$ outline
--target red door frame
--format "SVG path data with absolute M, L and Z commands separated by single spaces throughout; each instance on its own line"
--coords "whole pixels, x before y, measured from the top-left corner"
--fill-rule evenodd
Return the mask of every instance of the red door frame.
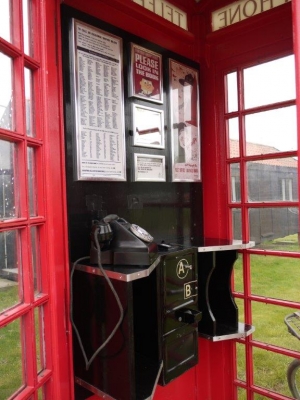
M 200 49 L 202 57 L 202 79 L 201 83 L 202 97 L 202 127 L 203 181 L 203 191 L 205 216 L 204 227 L 206 236 L 213 236 L 217 230 L 219 237 L 230 238 L 230 227 L 228 203 L 228 183 L 226 161 L 226 144 L 224 118 L 224 80 L 222 71 L 230 72 L 230 67 L 234 67 L 238 60 L 251 63 L 256 58 L 258 63 L 260 58 L 259 52 L 255 50 L 258 42 L 262 46 L 273 47 L 275 54 L 280 55 L 280 51 L 284 54 L 287 50 L 292 51 L 293 47 L 293 35 L 291 23 L 292 18 L 291 11 L 291 4 L 286 4 L 269 12 L 214 33 L 207 34 L 207 39 Z M 225 399 L 237 399 L 233 384 L 235 367 L 234 342 L 222 343 L 218 343 L 219 347 L 209 343 L 203 343 L 201 348 L 205 350 L 206 360 L 202 356 L 199 368 L 205 371 L 205 365 L 211 365 L 211 360 L 214 360 L 214 366 L 210 370 L 209 378 L 210 382 L 200 393 L 200 398 Z M 204 13 L 207 27 L 210 20 L 211 9 L 206 8 Z M 298 26 L 295 21 L 293 26 L 297 25 L 299 40 L 299 5 L 296 11 L 294 1 L 294 10 L 298 16 Z M 264 37 L 260 32 L 265 29 L 267 33 Z M 296 56 L 299 66 L 299 55 L 295 49 Z M 278 28 L 280 24 L 280 36 Z M 214 5 L 214 9 L 218 6 Z
M 53 390 L 50 398 L 61 399 L 74 398 L 72 356 L 71 325 L 69 319 L 69 273 L 68 238 L 66 204 L 65 167 L 64 156 L 63 101 L 62 77 L 59 48 L 57 42 L 59 35 L 59 1 L 54 0 L 41 3 L 41 42 L 42 48 L 41 55 L 44 68 L 42 76 L 43 98 L 44 107 L 46 183 L 45 188 L 47 209 L 46 213 L 48 220 L 47 228 L 48 246 L 47 253 L 49 269 L 49 281 L 51 304 L 51 344 L 53 372 Z
M 14 399 L 37 399 L 42 394 L 48 398 L 73 399 L 71 340 L 67 306 L 68 302 L 69 273 L 67 244 L 65 186 L 64 173 L 64 157 L 62 120 L 62 88 L 57 57 L 57 27 L 55 21 L 58 14 L 58 2 L 52 1 L 31 0 L 30 5 L 30 30 L 34 51 L 33 57 L 23 53 L 22 8 L 22 1 L 10 0 L 10 22 L 12 26 L 12 43 L 0 38 L 0 49 L 12 59 L 13 66 L 12 71 L 14 91 L 14 108 L 16 129 L 1 129 L 1 139 L 13 141 L 18 149 L 16 160 L 16 179 L 18 186 L 14 188 L 21 202 L 20 212 L 13 218 L 1 221 L 1 231 L 12 230 L 20 232 L 20 246 L 22 253 L 17 260 L 20 266 L 18 279 L 23 285 L 24 299 L 20 294 L 20 303 L 1 313 L 0 320 L 1 329 L 6 327 L 13 321 L 21 321 L 20 338 L 21 347 L 24 351 L 21 364 L 24 365 L 24 385 Z M 30 108 L 35 111 L 34 116 L 37 135 L 26 134 L 26 117 L 24 67 L 30 69 L 32 76 L 32 92 Z M 28 196 L 30 183 L 34 185 L 31 195 L 37 199 L 37 215 L 30 215 Z M 38 277 L 42 276 L 38 296 L 34 295 L 33 258 L 35 258 Z M 37 176 L 28 176 L 28 148 L 34 149 L 33 169 Z M 39 247 L 36 252 L 31 241 L 32 228 L 39 230 Z M 40 331 L 36 331 L 35 317 L 38 313 Z M 40 354 L 42 372 L 38 372 L 37 359 Z M 39 350 L 37 345 L 38 339 L 46 346 Z M 17 375 L 20 368 L 16 368 Z

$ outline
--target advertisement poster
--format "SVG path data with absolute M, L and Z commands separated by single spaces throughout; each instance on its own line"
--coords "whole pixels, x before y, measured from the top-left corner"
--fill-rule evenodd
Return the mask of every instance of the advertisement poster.
M 140 98 L 161 104 L 163 101 L 162 78 L 162 59 L 161 55 L 131 43 L 131 64 L 129 81 L 130 85 L 129 91 L 131 96 Z
M 150 154 L 134 154 L 135 177 L 134 178 L 135 181 L 162 182 L 166 182 L 165 163 L 165 156 L 154 155 Z
M 126 180 L 125 133 L 123 117 L 124 113 L 122 71 L 122 39 L 73 19 L 74 53 L 74 74 L 75 80 L 74 85 L 76 104 L 76 156 L 75 163 L 76 173 L 75 180 L 113 180 L 122 181 Z
M 200 156 L 200 142 L 199 119 L 199 104 L 198 81 L 198 74 L 197 70 L 177 62 L 173 60 L 169 60 L 170 81 L 170 108 L 172 136 L 172 181 L 201 181 Z

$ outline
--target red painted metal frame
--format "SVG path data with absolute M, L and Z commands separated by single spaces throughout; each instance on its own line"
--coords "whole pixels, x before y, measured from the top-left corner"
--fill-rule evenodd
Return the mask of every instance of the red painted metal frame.
M 195 37 L 191 32 L 183 30 L 175 25 L 150 11 L 142 7 L 131 0 L 112 0 L 108 1 L 100 0 L 89 0 L 88 2 L 80 0 L 65 0 L 64 4 L 68 5 L 101 20 L 111 24 L 128 32 L 136 35 L 189 58 L 193 58 L 195 55 L 194 51 L 195 41 Z M 189 6 L 193 3 L 189 0 Z M 190 16 L 189 23 L 192 23 Z
M 16 229 L 20 232 L 22 276 L 23 282 L 23 301 L 0 315 L 0 328 L 14 321 L 21 320 L 22 357 L 26 370 L 26 385 L 14 399 L 38 398 L 37 390 L 42 387 L 46 399 L 72 399 L 73 395 L 70 326 L 66 305 L 68 301 L 69 273 L 67 253 L 66 208 L 63 173 L 64 169 L 64 151 L 62 130 L 62 89 L 60 73 L 57 57 L 57 41 L 58 33 L 56 23 L 59 7 L 59 2 L 32 0 L 31 16 L 34 32 L 33 40 L 34 46 L 33 57 L 23 54 L 22 49 L 23 38 L 22 29 L 22 0 L 12 0 L 12 33 L 13 39 L 12 44 L 0 39 L 0 50 L 13 58 L 14 84 L 14 114 L 15 130 L 11 131 L 0 129 L 0 138 L 14 142 L 18 150 L 15 164 L 20 177 L 15 184 L 20 200 L 20 217 L 0 222 L 0 231 Z M 24 66 L 32 70 L 34 85 L 34 97 L 36 137 L 25 136 L 25 117 Z M 34 148 L 36 177 L 35 190 L 38 201 L 38 216 L 29 217 L 27 163 L 27 146 Z M 33 285 L 30 228 L 35 226 L 39 230 L 39 263 L 41 267 L 42 292 L 34 298 Z M 35 318 L 35 310 L 42 310 L 43 314 L 39 324 L 44 326 L 43 335 L 45 342 L 40 352 L 45 351 L 44 368 L 38 376 L 37 369 Z
M 292 0 L 292 8 L 293 12 L 292 14 L 293 18 L 292 20 L 293 24 L 294 44 L 295 65 L 296 83 L 296 91 L 297 119 L 298 141 L 298 161 L 300 158 L 300 133 L 299 135 L 300 129 L 300 5 L 298 0 Z M 300 178 L 299 180 L 298 189 L 298 193 L 300 193 Z M 300 225 L 300 213 L 299 215 L 299 227 Z M 300 176 L 300 170 L 299 173 Z
M 51 314 L 51 332 L 54 354 L 53 365 L 58 366 L 53 373 L 54 380 L 53 391 L 50 398 L 65 399 L 73 396 L 70 386 L 72 361 L 68 335 L 66 337 L 64 329 L 68 332 L 70 328 L 68 321 L 64 321 L 65 311 L 60 308 L 60 301 L 68 297 L 66 229 L 64 175 L 63 148 L 62 121 L 62 100 L 61 69 L 61 42 L 56 49 L 56 40 L 59 36 L 59 2 L 51 1 L 43 3 L 42 20 L 44 24 L 42 41 L 48 45 L 42 51 L 43 64 L 48 73 L 42 73 L 42 87 L 47 89 L 43 96 L 43 103 L 50 105 L 45 114 L 45 139 L 47 146 L 45 157 L 46 165 L 54 168 L 46 172 L 47 217 L 49 221 L 46 231 L 47 239 L 53 238 L 53 230 L 57 235 L 58 241 L 49 245 L 49 266 L 55 268 L 55 273 L 51 274 L 50 290 L 51 302 L 58 315 Z M 184 33 L 130 1 L 113 0 L 109 2 L 92 0 L 88 3 L 80 0 L 64 2 L 78 9 L 185 56 L 203 61 L 201 88 L 207 105 L 203 107 L 202 119 L 203 133 L 203 177 L 205 220 L 205 232 L 207 236 L 229 237 L 230 229 L 226 215 L 228 215 L 228 201 L 226 193 L 227 181 L 224 155 L 226 146 L 226 142 L 220 143 L 218 133 L 223 127 L 218 115 L 223 115 L 224 110 L 215 105 L 222 95 L 216 86 L 215 69 L 212 65 L 215 56 L 209 43 L 204 47 L 199 43 L 199 52 L 195 50 L 195 36 L 189 33 Z M 234 379 L 234 344 L 230 342 L 212 343 L 200 338 L 200 347 L 199 352 L 200 364 L 166 387 L 158 387 L 155 396 L 155 400 L 177 400 L 212 399 L 225 400 L 236 398 L 232 383 Z M 259 300 L 251 298 L 249 288 L 245 288 L 247 316 L 251 317 L 251 300 Z M 245 275 L 249 277 L 249 253 L 244 254 Z M 251 350 L 247 354 L 248 362 L 251 366 Z M 58 360 L 64 358 L 68 361 L 66 368 L 64 363 Z M 202 17 L 198 17 L 192 23 L 200 22 Z M 202 33 L 202 28 L 197 27 L 198 34 Z M 209 12 L 204 20 L 209 21 Z M 51 36 L 52 40 L 45 41 Z M 221 39 L 218 34 L 216 40 Z M 53 114 L 59 118 L 52 118 Z M 251 370 L 249 377 L 251 383 Z
M 229 203 L 230 185 L 229 172 L 225 165 L 235 160 L 226 160 L 226 150 L 228 146 L 225 139 L 226 124 L 224 120 L 225 110 L 224 89 L 225 85 L 224 78 L 225 74 L 236 70 L 235 66 L 240 64 L 244 65 L 256 63 L 269 51 L 270 57 L 288 54 L 293 49 L 291 23 L 291 3 L 273 10 L 269 14 L 259 16 L 222 31 L 207 34 L 206 44 L 200 47 L 202 74 L 201 88 L 202 100 L 202 143 L 203 165 L 203 184 L 205 219 L 204 224 L 206 236 L 219 235 L 219 237 L 227 237 L 231 235 L 231 225 L 230 208 L 237 208 L 237 203 Z M 217 352 L 216 344 L 205 343 L 201 345 L 202 352 L 199 376 L 206 373 L 208 383 L 206 388 L 200 385 L 199 398 L 224 399 L 237 399 L 237 394 L 232 382 L 246 390 L 248 399 L 253 399 L 254 391 L 269 398 L 278 399 L 287 399 L 284 396 L 253 386 L 253 369 L 252 348 L 257 347 L 267 349 L 289 356 L 294 356 L 298 353 L 273 346 L 262 344 L 248 338 L 237 342 L 244 344 L 247 369 L 247 384 L 233 379 L 236 373 L 235 358 L 235 349 L 233 343 L 224 343 L 221 350 Z M 245 322 L 252 324 L 252 313 L 251 306 L 253 301 L 260 301 L 267 302 L 265 298 L 251 295 L 250 284 L 250 254 L 267 254 L 261 251 L 243 251 L 244 285 L 244 291 L 242 295 L 236 293 L 236 297 L 243 299 L 245 306 Z M 243 240 L 249 241 L 249 234 L 248 207 L 261 207 L 262 203 L 255 203 L 247 204 L 247 184 L 242 184 L 242 200 L 241 204 L 243 224 Z M 210 28 L 208 23 L 212 9 L 207 7 L 209 2 L 205 2 L 202 9 L 208 33 Z M 299 303 L 278 301 L 266 299 L 272 304 L 299 308 Z M 207 374 L 204 365 L 211 367 L 211 360 L 219 360 L 221 365 L 216 365 L 216 369 Z M 226 356 L 231 370 L 226 374 L 219 366 L 226 363 Z M 246 177 L 244 159 L 242 155 L 241 160 L 241 176 Z M 299 254 L 292 255 L 289 253 L 277 252 L 276 256 L 287 256 L 299 258 Z M 258 37 L 258 32 L 267 29 L 268 34 L 263 37 Z M 242 96 L 242 77 L 239 73 L 239 91 Z M 225 382 L 225 387 L 219 384 L 220 376 Z M 279 206 L 279 204 L 269 203 L 263 206 Z M 295 151 L 284 156 L 296 156 Z M 243 149 L 244 145 L 241 141 L 241 154 L 244 154 Z M 259 52 L 258 44 L 262 45 L 262 53 Z M 299 206 L 299 202 L 294 202 L 294 206 Z M 282 201 L 281 206 L 288 205 Z M 242 124 L 239 131 L 243 132 Z M 214 4 L 214 10 L 219 5 Z M 219 3 L 224 5 L 225 1 Z
M 15 107 L 23 113 L 16 113 L 16 132 L 0 131 L 1 137 L 15 141 L 20 147 L 22 156 L 18 160 L 20 170 L 26 171 L 26 145 L 34 146 L 37 164 L 46 166 L 37 174 L 37 186 L 39 197 L 39 216 L 29 222 L 27 215 L 28 208 L 27 196 L 21 196 L 21 218 L 0 225 L 0 229 L 21 228 L 24 269 L 29 272 L 25 277 L 24 303 L 15 307 L 0 318 L 0 327 L 23 315 L 26 345 L 28 363 L 28 387 L 16 399 L 28 398 L 39 387 L 46 385 L 46 399 L 70 399 L 74 398 L 72 370 L 71 331 L 68 317 L 69 281 L 65 187 L 64 143 L 63 132 L 62 73 L 60 33 L 60 0 L 34 1 L 33 15 L 35 26 L 35 57 L 23 57 L 19 49 L 22 42 L 20 0 L 13 0 L 14 10 L 14 46 L 0 39 L 0 48 L 15 59 L 16 81 L 16 93 L 22 94 Z M 230 224 L 227 219 L 228 209 L 226 158 L 226 141 L 219 137 L 219 132 L 225 132 L 223 117 L 223 82 L 215 80 L 216 54 L 222 60 L 224 69 L 227 69 L 227 60 L 237 54 L 242 46 L 252 51 L 255 44 L 255 37 L 229 45 L 237 30 L 228 28 L 227 33 L 210 34 L 207 28 L 210 23 L 210 8 L 192 18 L 191 14 L 197 10 L 192 1 L 188 1 L 189 22 L 195 33 L 185 32 L 129 0 L 91 0 L 87 2 L 80 0 L 68 0 L 64 3 L 187 57 L 201 61 L 202 68 L 200 72 L 202 97 L 203 179 L 205 219 L 204 226 L 206 236 L 230 237 Z M 166 387 L 157 387 L 154 400 L 236 399 L 233 383 L 235 371 L 235 346 L 233 342 L 212 343 L 203 339 L 199 339 L 199 365 L 186 373 Z M 35 72 L 35 99 L 38 110 L 36 123 L 40 134 L 35 138 L 24 138 L 24 95 L 23 68 L 24 64 Z M 30 245 L 30 227 L 34 225 L 38 226 L 40 232 L 43 293 L 38 300 L 32 297 L 30 276 L 31 272 L 29 254 L 25 251 Z M 47 363 L 42 375 L 36 379 L 35 372 L 36 365 L 35 348 L 31 341 L 34 327 L 34 317 L 32 304 L 44 307 L 45 321 Z M 237 297 L 245 299 L 246 319 L 251 322 L 251 301 L 266 301 L 263 297 L 250 295 L 250 254 L 260 254 L 257 250 L 243 253 L 245 283 L 244 294 L 235 293 Z M 293 21 L 298 80 L 297 79 L 298 107 L 299 111 L 300 79 L 299 75 L 300 65 L 300 6 L 298 0 L 293 0 Z M 247 344 L 248 384 L 245 388 L 252 399 L 252 347 L 265 348 L 264 344 L 246 339 L 239 342 Z M 281 10 L 272 11 L 272 18 L 281 22 L 281 15 L 290 12 Z M 298 354 L 272 346 L 272 350 L 293 357 Z M 24 194 L 27 190 L 26 179 L 20 181 L 19 191 Z M 286 305 L 283 301 L 268 300 L 271 304 Z M 243 22 L 243 29 L 251 27 L 251 21 Z M 244 61 L 253 61 L 253 50 L 250 60 L 244 52 Z M 264 390 L 255 388 L 256 393 L 267 394 Z M 247 223 L 247 214 L 243 210 L 243 220 Z M 265 21 L 265 17 L 257 17 L 256 21 Z M 289 302 L 289 306 L 298 307 L 297 303 Z M 284 399 L 278 394 L 270 398 Z M 243 238 L 248 239 L 246 230 Z M 287 256 L 282 252 L 277 256 Z M 236 381 L 242 388 L 243 383 Z M 206 2 L 207 8 L 212 2 Z
M 252 295 L 250 284 L 251 280 L 250 265 L 250 255 L 255 254 L 292 257 L 299 258 L 299 253 L 292 254 L 287 252 L 254 250 L 244 251 L 243 257 L 244 273 L 244 291 L 243 296 L 235 292 L 235 297 L 244 299 L 245 311 L 245 319 L 247 323 L 252 323 L 252 302 L 260 302 L 299 309 L 300 302 L 285 301 Z M 299 353 L 287 350 L 267 343 L 262 343 L 249 338 L 238 342 L 246 344 L 245 348 L 246 352 L 247 376 L 247 383 L 236 380 L 236 385 L 245 389 L 247 393 L 247 398 L 252 399 L 253 393 L 260 394 L 272 399 L 287 399 L 287 397 L 266 389 L 260 388 L 254 384 L 253 377 L 254 373 L 253 368 L 253 349 L 258 348 L 288 356 L 299 357 Z M 259 159 L 262 156 L 252 157 L 248 157 L 244 156 L 245 144 L 244 128 L 241 124 L 240 129 L 242 133 L 240 151 L 241 157 L 237 160 L 231 159 L 227 161 L 230 162 L 240 161 L 241 165 L 241 177 L 243 184 L 241 190 L 241 202 L 240 206 L 242 211 L 243 231 L 243 240 L 249 240 L 249 212 L 249 208 L 264 207 L 294 206 L 298 207 L 300 202 L 289 203 L 285 202 L 275 203 L 270 202 L 266 203 L 247 203 L 247 185 L 246 162 Z M 281 153 L 282 156 L 294 156 L 298 154 L 294 152 Z M 236 208 L 236 203 L 229 203 L 229 207 Z M 240 82 L 242 82 L 241 72 L 239 72 Z M 272 155 L 268 155 L 263 158 L 272 158 Z M 242 112 L 239 117 L 242 122 Z M 242 97 L 243 95 L 242 90 L 240 90 Z M 243 104 L 241 97 L 240 104 Z M 242 105 L 239 109 L 243 109 Z
M 63 121 L 63 101 L 62 74 L 60 32 L 60 1 L 52 1 L 42 2 L 41 15 L 42 26 L 41 33 L 41 42 L 43 47 L 42 60 L 44 68 L 42 76 L 42 87 L 48 89 L 43 92 L 44 115 L 45 159 L 46 170 L 45 176 L 47 184 L 45 191 L 47 202 L 47 209 L 48 221 L 46 234 L 48 239 L 48 265 L 50 269 L 49 280 L 51 303 L 51 339 L 53 368 L 53 388 L 49 387 L 49 398 L 58 399 L 74 398 L 72 353 L 71 340 L 71 325 L 69 319 L 69 258 L 68 260 L 66 197 L 65 177 Z

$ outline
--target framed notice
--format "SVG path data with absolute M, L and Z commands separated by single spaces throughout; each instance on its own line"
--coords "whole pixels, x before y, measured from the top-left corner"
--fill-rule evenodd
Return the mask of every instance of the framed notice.
M 201 180 L 200 158 L 200 141 L 199 118 L 199 108 L 198 71 L 190 67 L 170 59 L 169 61 L 170 105 L 171 146 L 172 158 L 172 181 L 192 181 L 196 182 Z
M 156 155 L 148 154 L 143 154 L 136 153 L 134 156 L 134 181 L 155 182 L 166 182 L 165 163 L 165 156 Z
M 162 104 L 163 102 L 162 75 L 162 56 L 159 54 L 131 43 L 131 58 L 129 82 L 129 95 L 135 97 Z
M 163 149 L 165 147 L 164 128 L 164 114 L 162 110 L 141 106 L 142 105 L 132 104 L 133 126 L 133 144 L 136 146 L 140 146 L 154 148 L 159 148 Z
M 73 18 L 72 22 L 73 44 L 73 55 L 74 99 L 76 119 L 76 125 L 74 137 L 75 150 L 74 152 L 75 180 L 101 180 L 122 181 L 126 180 L 126 169 L 124 115 L 123 86 L 122 71 L 122 39 L 118 37 L 77 20 Z

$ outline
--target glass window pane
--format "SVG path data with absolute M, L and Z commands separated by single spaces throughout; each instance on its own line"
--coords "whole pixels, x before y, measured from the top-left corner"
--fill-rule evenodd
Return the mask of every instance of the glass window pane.
M 1 378 L 0 381 L 0 391 L 1 399 L 8 399 L 14 393 L 24 385 L 23 374 L 23 362 L 21 341 L 22 343 L 21 334 L 21 320 L 17 320 L 0 329 L 1 345 L 1 351 L 0 374 Z
M 276 305 L 257 302 L 252 302 L 252 311 L 253 325 L 255 326 L 255 330 L 253 334 L 253 339 L 261 342 L 270 344 L 292 350 L 300 351 L 300 341 L 293 336 L 289 331 L 288 328 L 284 322 L 285 317 L 295 311 L 297 311 L 292 308 L 283 307 Z M 291 284 L 295 283 L 291 274 L 290 279 Z
M 51 382 L 48 381 L 48 382 L 41 387 L 38 391 L 38 395 L 37 399 L 40 400 L 44 400 L 51 399 L 53 398 L 51 388 L 52 390 Z M 42 373 L 41 376 L 42 378 Z
M 43 307 L 37 307 L 34 312 L 35 320 L 35 334 L 36 346 L 37 368 L 37 373 L 40 373 L 45 367 L 45 359 L 44 348 L 45 350 L 44 341 L 44 322 Z
M 237 379 L 246 382 L 246 366 L 245 349 L 245 345 L 237 343 L 236 344 L 236 351 L 237 371 Z
M 0 37 L 1 37 L 6 40 L 6 41 L 11 42 L 11 23 L 12 25 L 11 16 L 11 1 L 9 0 L 1 0 L 1 4 L 0 23 Z
M 238 387 L 237 390 L 238 390 L 237 395 L 237 397 L 238 395 L 237 400 L 247 400 L 247 394 L 245 389 Z M 262 400 L 261 398 L 260 400 Z
M 247 163 L 248 185 L 248 201 L 298 201 L 298 160 L 292 157 L 288 158 L 268 159 Z
M 251 255 L 251 293 L 257 295 L 269 298 L 278 298 L 283 300 L 299 302 L 299 288 L 294 284 L 300 280 L 300 276 L 299 259 L 295 258 L 270 256 Z
M 1 86 L 0 95 L 0 128 L 11 130 L 13 129 L 13 104 L 12 75 L 12 62 L 11 58 L 7 56 L 0 52 L 0 88 Z
M 250 233 L 251 239 L 256 243 L 255 247 L 260 249 L 297 252 L 300 250 L 299 230 L 299 208 L 295 207 L 281 207 L 271 208 L 265 207 L 267 208 L 253 208 L 249 210 L 250 226 Z
M 290 394 L 286 377 L 286 371 L 290 360 L 288 357 L 268 351 L 256 348 L 255 347 L 253 353 L 254 375 L 254 384 L 278 393 L 284 395 L 288 395 Z
M 227 91 L 227 112 L 233 112 L 238 110 L 238 101 L 237 80 L 237 74 L 238 73 L 234 72 L 226 75 Z
M 244 70 L 245 109 L 294 99 L 296 98 L 295 90 L 295 72 L 294 55 L 286 57 L 252 67 Z
M 245 118 L 246 144 L 246 155 L 253 155 L 273 153 L 280 151 L 288 151 L 297 149 L 297 131 L 296 110 L 296 106 L 282 108 L 248 115 Z
M 238 258 L 234 264 L 233 272 L 234 276 L 234 291 L 243 293 L 244 292 L 244 288 L 243 281 L 244 283 L 243 274 L 243 265 L 242 258 L 241 254 L 238 254 Z M 242 322 L 242 318 L 240 306 L 239 309 L 239 321 Z M 240 300 L 239 299 L 235 299 L 236 303 Z
M 25 96 L 26 118 L 26 134 L 31 137 L 35 136 L 34 122 L 33 117 L 34 104 L 33 93 L 33 86 L 32 71 L 26 68 L 25 68 L 24 72 L 25 88 Z
M 29 210 L 30 216 L 36 216 L 37 214 L 37 200 L 36 179 L 36 174 L 35 157 L 35 153 L 33 148 L 28 146 L 27 153 L 28 175 L 28 188 L 29 194 L 28 192 L 29 204 Z
M 30 12 L 31 0 L 22 0 L 23 8 L 23 24 L 24 44 L 24 52 L 29 55 L 32 55 L 32 41 L 31 34 L 32 30 L 31 23 L 31 14 Z
M 244 300 L 239 298 L 235 298 L 235 302 L 237 306 L 238 310 L 238 321 L 241 323 L 245 323 L 244 312 Z M 239 291 L 242 292 L 244 291 Z
M 20 247 L 20 239 L 18 231 L 4 231 L 0 233 L 0 313 L 22 302 L 23 298 L 23 292 L 21 268 Z
M 240 202 L 241 200 L 241 196 L 240 177 L 240 164 L 238 163 L 234 163 L 230 165 L 230 169 L 231 189 L 231 201 L 234 202 Z
M 232 234 L 233 238 L 238 240 L 242 240 L 242 224 L 241 213 L 241 209 L 236 208 L 231 210 L 232 216 Z
M 40 388 L 38 391 L 38 395 L 37 399 L 39 400 L 43 400 L 44 398 L 43 392 L 43 388 Z
M 40 251 L 39 231 L 38 227 L 34 226 L 30 228 L 31 236 L 32 264 L 34 283 L 34 292 L 36 297 L 40 292 L 41 294 L 41 281 L 40 260 L 40 254 L 39 249 Z
M 238 118 L 232 118 L 228 120 L 228 124 L 229 142 L 229 146 L 230 158 L 237 157 L 241 156 L 240 155 L 239 146 L 239 125 Z
M 8 141 L 0 140 L 0 218 L 4 220 L 17 217 L 19 216 L 18 207 L 18 201 L 15 184 L 16 184 L 15 179 L 16 174 L 15 169 L 15 156 L 16 148 L 14 144 Z

